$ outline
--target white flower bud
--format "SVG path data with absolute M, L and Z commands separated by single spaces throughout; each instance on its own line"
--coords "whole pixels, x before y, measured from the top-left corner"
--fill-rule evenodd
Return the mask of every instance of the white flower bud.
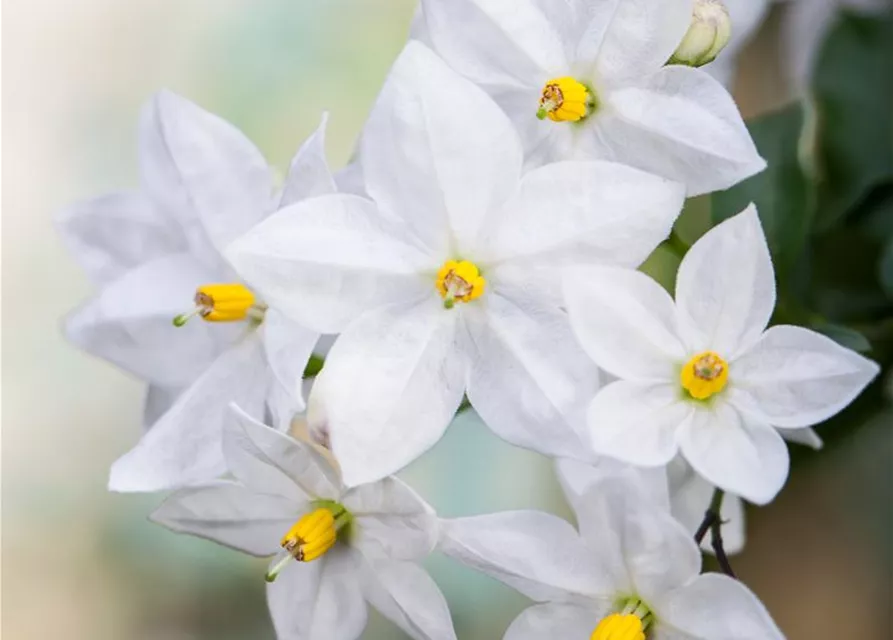
M 727 10 L 721 0 L 695 0 L 691 24 L 685 36 L 671 58 L 669 63 L 699 67 L 713 61 L 730 40 L 731 34 L 731 21 Z

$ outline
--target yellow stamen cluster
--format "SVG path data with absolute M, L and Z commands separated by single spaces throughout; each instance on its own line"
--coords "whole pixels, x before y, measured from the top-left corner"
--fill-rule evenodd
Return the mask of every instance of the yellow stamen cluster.
M 256 308 L 256 300 L 254 294 L 244 285 L 236 283 L 228 284 L 209 284 L 199 287 L 194 297 L 195 309 L 191 312 L 177 316 L 173 322 L 175 326 L 183 326 L 191 318 L 197 315 L 210 322 L 229 322 L 245 320 L 251 311 Z
M 469 302 L 478 298 L 485 292 L 486 281 L 475 264 L 468 261 L 459 261 L 449 260 L 438 271 L 436 282 L 436 287 L 444 301 L 444 308 L 451 309 L 457 302 Z
M 285 535 L 281 541 L 281 546 L 292 555 L 294 559 L 303 562 L 309 562 L 317 559 L 325 554 L 335 543 L 337 539 L 337 529 L 334 515 L 330 509 L 321 507 L 303 516 Z
M 541 120 L 547 117 L 554 122 L 577 122 L 588 116 L 594 106 L 594 100 L 590 91 L 585 85 L 570 77 L 563 77 L 548 81 L 543 90 L 536 116 Z
M 694 398 L 698 400 L 705 400 L 724 389 L 728 381 L 728 363 L 716 353 L 711 351 L 707 351 L 698 354 L 691 358 L 683 367 L 680 373 L 680 380 L 683 388 Z
M 637 616 L 631 613 L 627 614 L 614 613 L 601 620 L 601 621 L 592 634 L 590 640 L 645 640 L 645 634 L 642 620 Z

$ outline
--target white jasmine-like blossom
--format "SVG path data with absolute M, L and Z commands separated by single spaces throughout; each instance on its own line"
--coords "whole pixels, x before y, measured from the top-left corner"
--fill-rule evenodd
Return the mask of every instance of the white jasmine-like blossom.
M 152 520 L 172 530 L 202 537 L 254 556 L 274 556 L 266 577 L 269 609 L 279 640 L 352 640 L 359 638 L 367 622 L 367 602 L 417 640 L 456 640 L 447 604 L 435 581 L 416 563 L 430 554 L 438 540 L 439 525 L 433 510 L 405 484 L 393 477 L 347 490 L 342 484 L 336 467 L 314 445 L 296 440 L 258 422 L 234 406 L 223 433 L 223 449 L 233 479 L 222 479 L 175 492 L 152 516 Z
M 727 188 L 765 168 L 730 94 L 703 70 L 667 63 L 689 30 L 694 2 L 690 0 L 423 0 L 424 22 L 416 22 L 415 37 L 425 37 L 453 68 L 484 88 L 500 104 L 520 133 L 530 165 L 560 160 L 598 158 L 621 162 L 686 184 L 690 196 Z
M 650 483 L 627 472 L 617 476 L 605 475 L 590 482 L 561 479 L 577 517 L 579 532 L 561 518 L 537 511 L 518 511 L 443 521 L 442 549 L 448 555 L 511 586 L 538 603 L 522 612 L 507 631 L 504 640 L 541 640 L 545 638 L 612 640 L 769 640 L 784 638 L 758 599 L 742 583 L 721 574 L 700 574 L 702 557 L 690 534 L 655 500 Z M 559 474 L 567 476 L 566 461 L 559 464 Z
M 78 346 L 149 382 L 145 423 L 149 428 L 135 448 L 113 464 L 109 485 L 115 491 L 148 491 L 164 489 L 216 477 L 224 470 L 221 448 L 221 427 L 229 402 L 237 402 L 257 418 L 270 413 L 278 426 L 285 429 L 295 412 L 303 409 L 303 400 L 297 392 L 304 366 L 319 335 L 298 326 L 271 307 L 233 271 L 221 254 L 229 243 L 283 204 L 335 190 L 323 156 L 324 122 L 296 155 L 281 193 L 276 194 L 271 171 L 259 151 L 234 127 L 175 94 L 161 91 L 143 109 L 139 132 L 139 153 L 142 187 L 139 192 L 116 193 L 77 205 L 65 212 L 59 221 L 63 236 L 101 291 L 67 320 L 66 336 Z
M 598 387 L 597 369 L 578 348 L 560 304 L 560 270 L 570 264 L 637 265 L 667 236 L 684 198 L 682 185 L 624 166 L 606 162 L 564 162 L 522 173 L 522 147 L 507 118 L 481 90 L 454 72 L 421 43 L 411 42 L 396 62 L 363 133 L 361 155 L 369 199 L 346 194 L 314 198 L 278 212 L 235 243 L 227 254 L 242 275 L 257 286 L 267 300 L 300 323 L 325 333 L 340 333 L 308 400 L 310 425 L 327 430 L 346 483 L 351 486 L 381 478 L 410 463 L 439 440 L 465 395 L 487 424 L 508 442 L 554 455 L 581 456 L 587 453 L 580 440 L 586 396 Z
M 591 403 L 588 416 L 589 432 L 595 451 L 641 466 L 665 466 L 679 451 L 698 473 L 717 487 L 761 505 L 773 499 L 786 480 L 789 464 L 788 451 L 777 429 L 800 429 L 819 423 L 846 407 L 876 375 L 879 369 L 875 363 L 821 335 L 801 327 L 781 325 L 766 329 L 775 305 L 775 284 L 772 262 L 756 210 L 753 206 L 709 231 L 686 253 L 677 275 L 675 303 L 661 286 L 640 272 L 602 267 L 578 268 L 565 280 L 565 294 L 572 325 L 581 344 L 599 366 L 621 379 L 604 387 Z

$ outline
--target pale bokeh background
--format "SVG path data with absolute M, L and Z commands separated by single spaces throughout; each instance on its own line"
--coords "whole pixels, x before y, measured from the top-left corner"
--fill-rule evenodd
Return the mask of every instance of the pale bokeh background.
M 136 184 L 135 131 L 138 108 L 157 88 L 169 87 L 235 123 L 281 168 L 326 110 L 330 111 L 329 147 L 333 166 L 343 165 L 390 63 L 402 46 L 415 3 L 410 0 L 3 0 L 3 232 L 2 236 L 3 350 L 2 632 L 11 640 L 147 640 L 273 638 L 263 599 L 263 565 L 205 542 L 174 535 L 144 520 L 159 496 L 110 495 L 104 490 L 108 467 L 139 435 L 142 386 L 113 369 L 66 346 L 58 330 L 61 318 L 91 293 L 88 283 L 63 248 L 52 227 L 52 213 L 72 201 Z M 828 452 L 805 456 L 777 503 L 751 514 L 749 551 L 734 564 L 793 640 L 889 638 L 889 511 L 891 454 L 889 422 L 879 421 Z M 499 443 L 468 414 L 458 420 L 441 446 L 402 474 L 447 517 L 527 506 L 567 514 L 546 459 Z M 460 639 L 496 639 L 525 603 L 515 592 L 436 557 L 429 564 L 451 603 Z M 765 46 L 751 48 L 737 91 L 746 114 L 783 102 L 787 92 L 772 73 L 772 24 L 763 35 Z M 365 639 L 402 638 L 388 622 L 374 618 Z

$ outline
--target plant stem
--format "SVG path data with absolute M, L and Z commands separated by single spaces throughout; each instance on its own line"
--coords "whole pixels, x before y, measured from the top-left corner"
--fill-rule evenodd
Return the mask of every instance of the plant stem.
M 722 525 L 721 510 L 725 492 L 717 487 L 714 492 L 704 518 L 694 535 L 695 542 L 700 546 L 708 531 L 711 533 L 711 544 L 722 571 L 731 577 L 736 577 L 724 548 L 721 532 Z

